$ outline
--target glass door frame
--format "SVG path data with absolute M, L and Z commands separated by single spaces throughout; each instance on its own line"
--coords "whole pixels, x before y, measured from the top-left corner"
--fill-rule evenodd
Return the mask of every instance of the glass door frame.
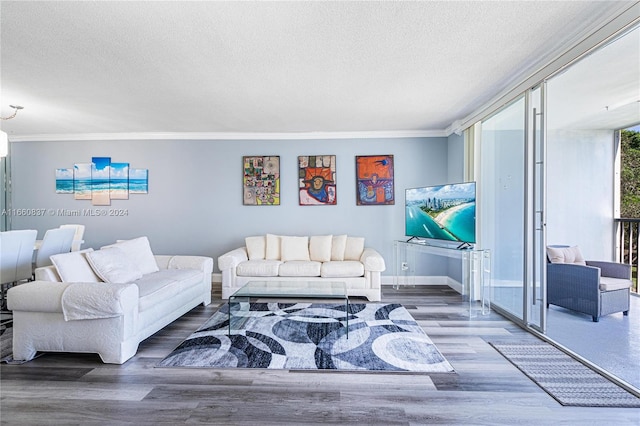
M 521 313 L 502 305 L 495 297 L 495 288 L 491 293 L 491 304 L 494 309 L 524 327 L 543 333 L 546 327 L 546 236 L 545 211 L 546 199 L 545 195 L 546 173 L 545 167 L 546 119 L 546 83 L 542 82 L 527 90 L 507 105 L 479 123 L 479 128 L 474 127 L 472 135 L 474 139 L 482 134 L 482 122 L 488 120 L 511 106 L 520 99 L 524 98 L 524 108 L 523 115 L 524 131 L 523 140 L 517 142 L 523 144 L 524 157 L 522 161 L 523 173 L 522 181 L 513 183 L 520 185 L 523 192 L 522 219 L 522 238 L 523 268 L 521 277 L 522 283 L 522 308 Z M 488 154 L 483 147 L 481 136 L 473 155 L 475 164 L 480 164 L 479 158 Z M 474 167 L 473 174 L 477 180 L 484 183 L 482 167 Z M 478 213 L 482 216 L 482 206 Z
M 546 332 L 546 228 L 545 215 L 546 199 L 545 195 L 546 173 L 546 82 L 543 82 L 525 91 L 525 166 L 525 210 L 526 214 L 525 241 L 525 279 L 523 303 L 523 321 L 526 326 L 542 333 Z

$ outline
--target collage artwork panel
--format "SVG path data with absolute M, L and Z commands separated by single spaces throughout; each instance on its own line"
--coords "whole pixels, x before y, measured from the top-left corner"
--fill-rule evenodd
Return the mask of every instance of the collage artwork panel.
M 243 205 L 280 205 L 280 161 L 279 156 L 245 156 L 243 159 Z

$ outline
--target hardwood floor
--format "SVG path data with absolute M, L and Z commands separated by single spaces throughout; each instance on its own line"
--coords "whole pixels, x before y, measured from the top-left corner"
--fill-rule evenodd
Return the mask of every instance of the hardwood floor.
M 489 341 L 529 341 L 537 338 L 495 313 L 470 319 L 466 316 L 459 295 L 447 287 L 427 286 L 396 289 L 384 287 L 383 302 L 403 303 L 453 366 L 457 372 L 432 374 L 295 371 L 280 370 L 156 368 L 156 364 L 209 317 L 222 302 L 218 287 L 211 306 L 197 308 L 142 343 L 136 356 L 123 365 L 102 364 L 97 355 L 48 353 L 24 365 L 2 365 L 0 372 L 1 397 L 0 420 L 2 424 L 139 424 L 295 424 L 389 424 L 508 425 L 572 424 L 579 425 L 640 425 L 640 409 L 563 407 L 520 372 L 489 345 Z

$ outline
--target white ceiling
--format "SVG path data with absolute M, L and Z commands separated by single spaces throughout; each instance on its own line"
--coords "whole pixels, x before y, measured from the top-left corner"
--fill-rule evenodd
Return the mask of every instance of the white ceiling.
M 15 119 L 0 122 L 11 138 L 36 138 L 41 136 L 106 133 L 304 133 L 317 132 L 443 133 L 457 120 L 463 120 L 500 93 L 510 89 L 616 15 L 638 2 L 592 1 L 452 1 L 392 2 L 345 1 L 253 2 L 170 1 L 24 2 L 3 0 L 0 4 L 1 82 L 0 116 L 11 115 L 10 103 L 25 106 Z

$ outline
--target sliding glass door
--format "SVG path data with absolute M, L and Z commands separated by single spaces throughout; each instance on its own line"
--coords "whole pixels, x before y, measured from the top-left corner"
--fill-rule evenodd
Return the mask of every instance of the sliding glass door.
M 516 321 L 540 330 L 544 330 L 545 300 L 545 266 L 544 191 L 544 130 L 545 126 L 543 86 L 540 85 L 528 91 L 510 104 L 482 122 L 479 143 L 480 169 L 476 175 L 481 193 L 479 208 L 480 238 L 480 247 L 491 250 L 492 262 L 492 292 L 491 303 Z
M 511 104 L 486 120 L 482 121 L 479 146 L 480 168 L 478 177 L 480 195 L 480 244 L 482 248 L 491 250 L 492 262 L 492 305 L 505 311 L 520 320 L 524 320 L 525 235 L 525 177 L 525 144 L 526 140 L 525 117 L 526 97 L 522 96 Z

